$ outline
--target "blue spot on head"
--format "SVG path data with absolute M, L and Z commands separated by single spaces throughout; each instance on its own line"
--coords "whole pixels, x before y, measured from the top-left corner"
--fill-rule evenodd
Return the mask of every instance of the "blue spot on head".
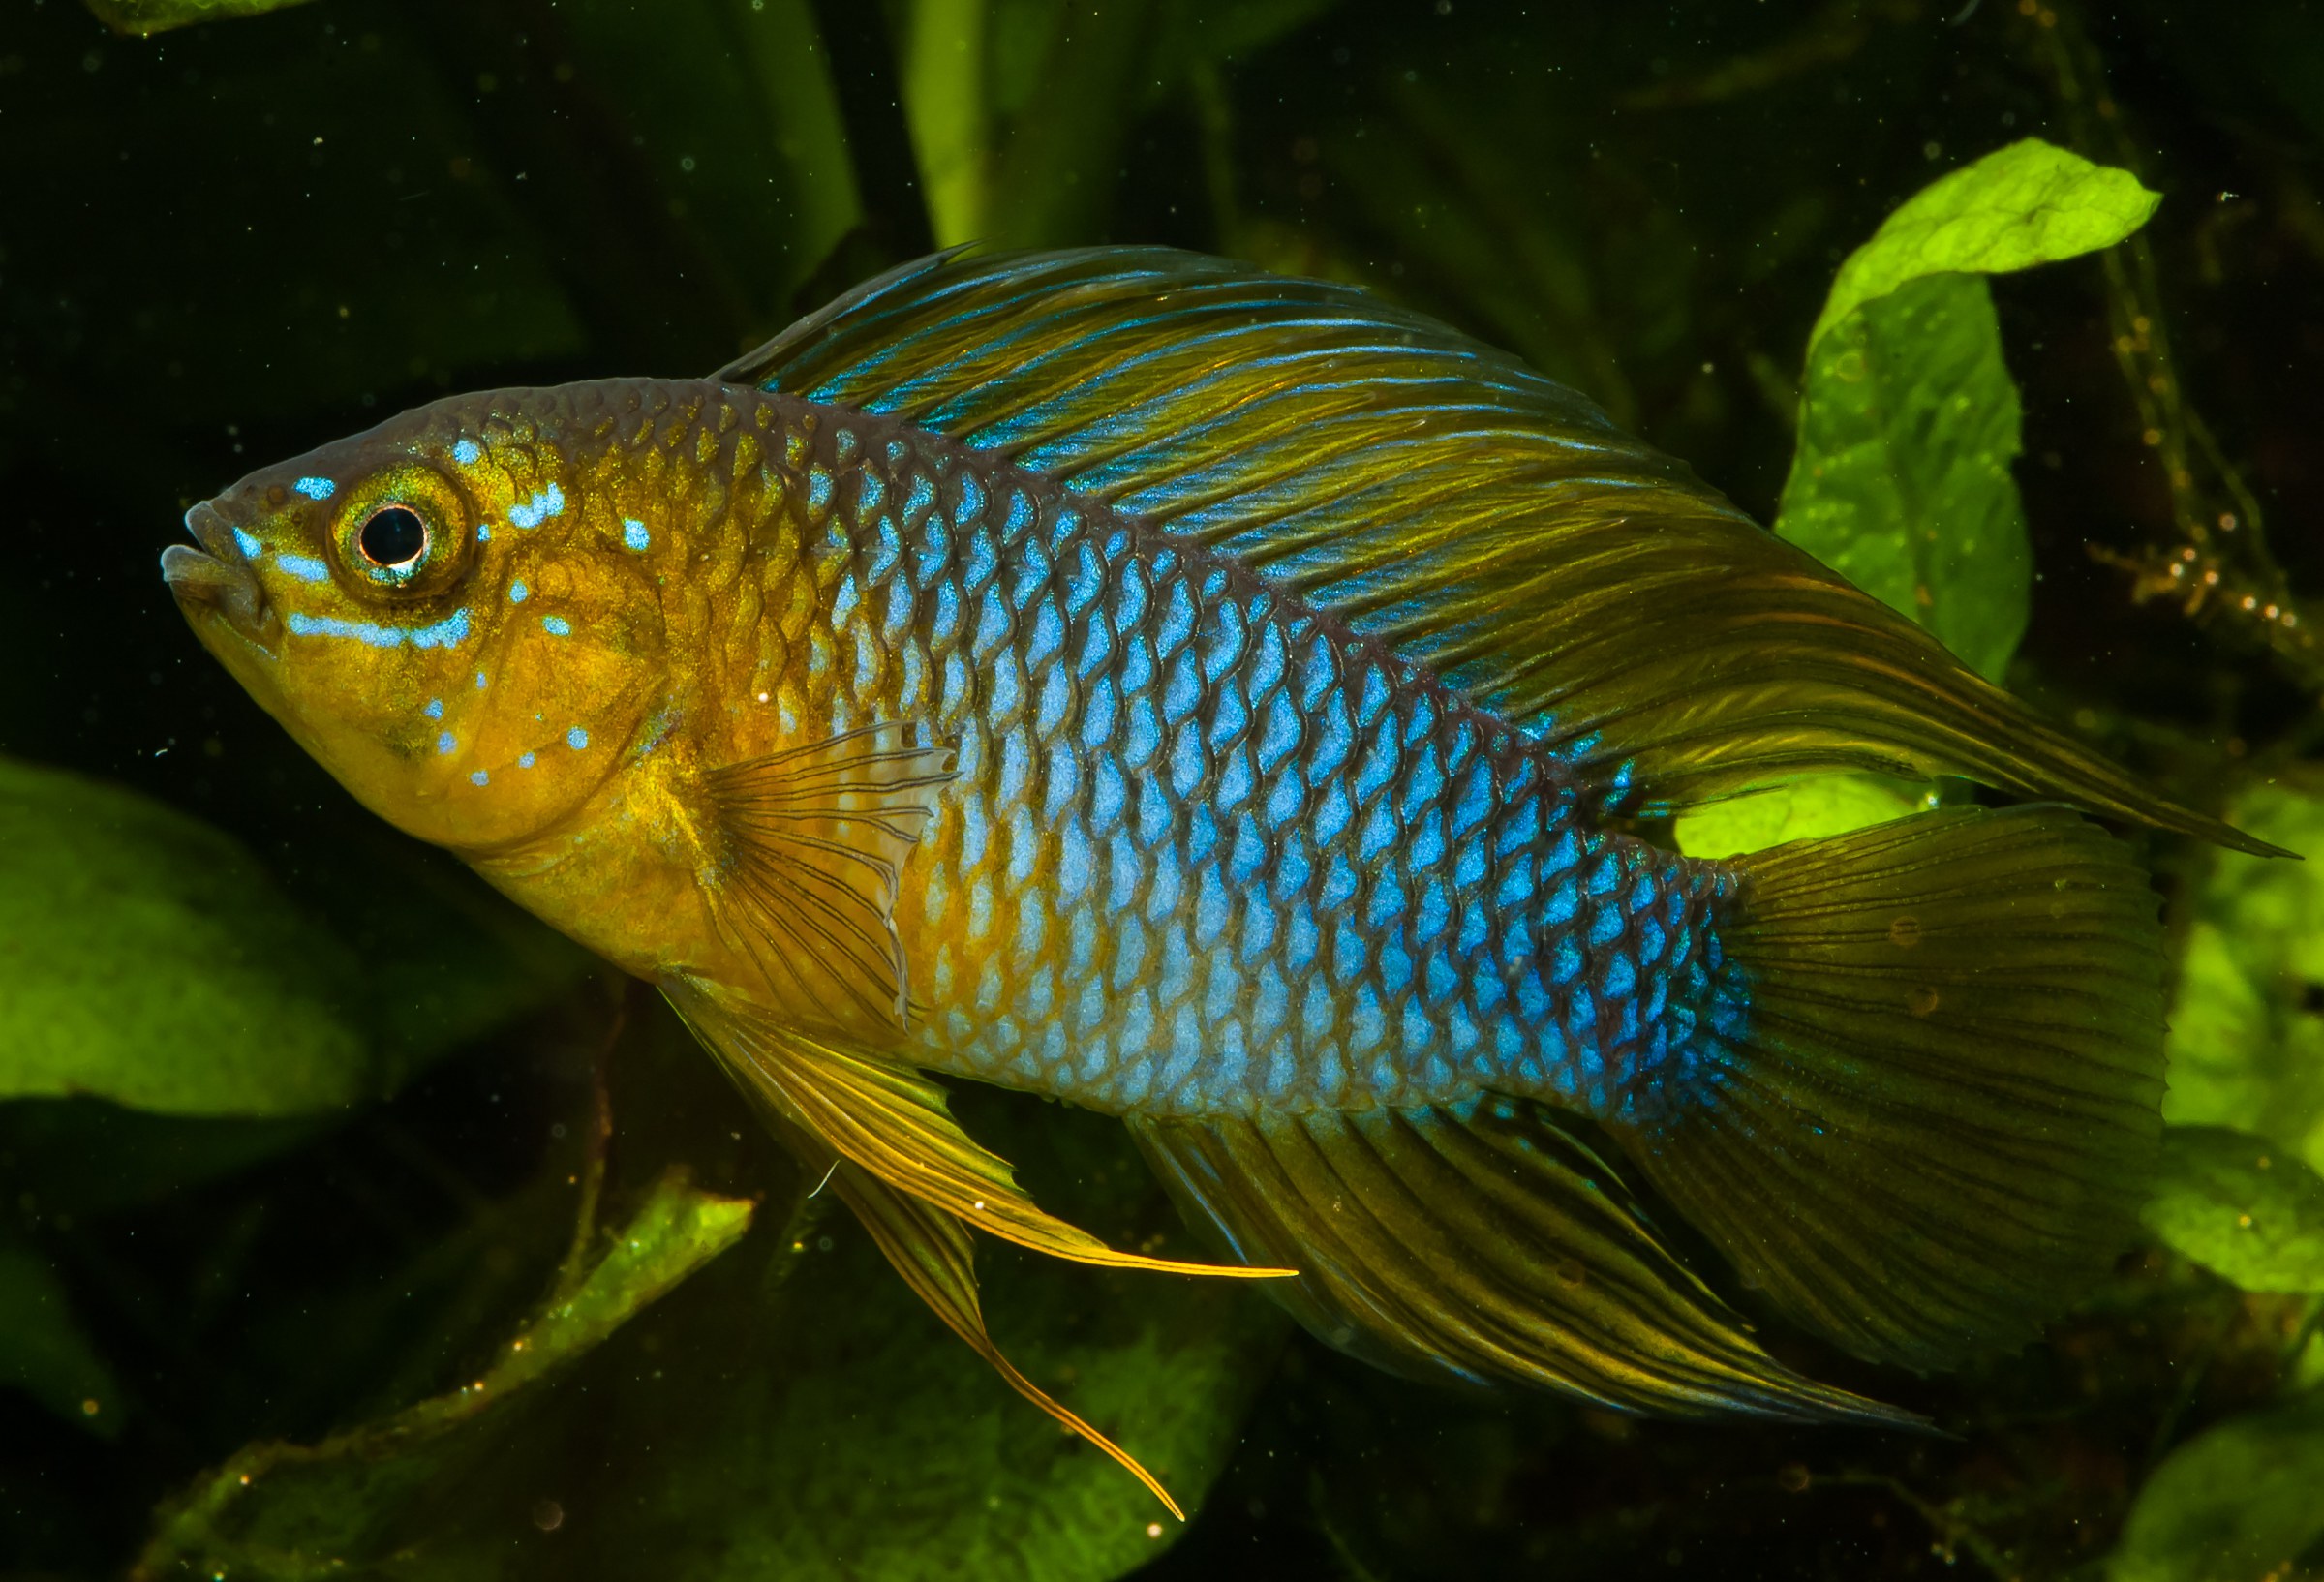
M 415 628 L 394 627 L 368 622 L 355 622 L 333 617 L 317 617 L 295 610 L 286 616 L 287 628 L 296 636 L 345 637 L 378 648 L 387 649 L 407 645 L 420 649 L 454 647 L 465 641 L 470 632 L 468 609 L 464 607 L 439 623 Z
M 529 590 L 526 584 L 522 580 L 512 583 L 509 592 L 510 602 L 522 603 L 529 595 Z
M 553 636 L 569 636 L 572 628 L 566 619 L 561 616 L 550 615 L 542 618 L 542 627 Z
M 560 486 L 553 482 L 544 489 L 536 491 L 526 503 L 511 506 L 508 513 L 509 520 L 516 527 L 529 530 L 537 527 L 540 522 L 550 517 L 562 514 L 566 502 Z
M 642 552 L 648 549 L 651 543 L 650 533 L 644 523 L 636 519 L 624 519 L 624 540 L 626 547 L 632 551 Z
M 451 732 L 445 731 L 440 734 L 437 743 L 437 749 L 440 755 L 449 754 L 456 748 L 456 736 Z
M 261 540 L 240 528 L 235 528 L 232 532 L 240 551 L 247 560 L 255 560 L 263 553 L 264 546 Z
M 456 461 L 463 466 L 473 465 L 481 458 L 481 449 L 474 441 L 463 438 L 455 442 L 452 448 L 452 453 Z
M 486 672 L 478 671 L 474 677 L 474 685 L 477 689 L 483 689 L 487 687 L 488 684 Z
M 441 698 L 431 698 L 423 709 L 423 715 L 432 719 L 442 719 L 443 713 L 443 706 Z
M 481 787 L 488 783 L 488 772 L 481 770 L 473 772 L 470 777 L 472 784 Z
M 478 542 L 491 542 L 491 533 L 489 526 L 480 524 L 476 531 L 476 537 Z
M 296 480 L 293 486 L 294 490 L 312 500 L 319 502 L 330 499 L 337 489 L 334 480 L 317 476 L 305 476 Z
M 586 749 L 589 744 L 589 736 L 584 728 L 576 725 L 567 731 L 566 740 L 568 746 L 576 751 Z
M 328 580 L 329 568 L 325 563 L 317 558 L 289 554 L 278 555 L 278 564 L 290 575 L 303 581 L 317 583 Z
M 517 761 L 518 768 L 527 769 L 535 766 L 535 754 L 529 751 L 521 754 Z

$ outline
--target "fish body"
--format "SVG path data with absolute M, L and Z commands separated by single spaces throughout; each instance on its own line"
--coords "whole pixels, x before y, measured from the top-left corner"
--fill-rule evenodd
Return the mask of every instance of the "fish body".
M 1139 1263 L 1043 1215 L 950 1120 L 930 1070 L 1047 1094 L 1122 1116 L 1191 1220 L 1327 1339 L 1405 1371 L 1544 1385 L 1625 1408 L 1898 1421 L 1902 1415 L 1790 1374 L 1661 1243 L 1642 1205 L 1562 1116 L 1585 1115 L 1787 1315 L 1867 1355 L 1927 1367 L 2021 1336 L 2115 1248 L 2155 1139 L 2160 1065 L 2156 924 L 2145 878 L 2098 830 L 2060 807 L 1951 810 L 1728 863 L 1689 860 L 1627 832 L 1625 820 L 1819 768 L 1966 774 L 2006 790 L 2241 843 L 2234 832 L 2154 798 L 1966 672 L 1938 647 L 1538 375 L 1361 294 L 1154 251 L 914 264 L 861 289 L 710 380 L 620 380 L 449 398 L 247 479 L 196 510 L 164 566 L 202 639 L 354 794 L 622 967 L 657 983 L 783 1137 L 833 1178 L 906 1281 L 1030 1396 L 1114 1448 L 1014 1374 L 982 1332 L 964 1226 L 1091 1262 Z

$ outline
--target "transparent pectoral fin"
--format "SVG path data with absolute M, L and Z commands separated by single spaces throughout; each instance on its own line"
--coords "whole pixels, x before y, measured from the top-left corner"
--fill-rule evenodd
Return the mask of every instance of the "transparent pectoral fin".
M 1040 1209 L 1016 1184 L 1009 1164 L 973 1141 L 949 1113 L 942 1089 L 929 1078 L 834 1033 L 796 1029 L 733 1008 L 715 992 L 689 980 L 675 977 L 661 986 L 674 1007 L 747 1093 L 875 1179 L 1000 1238 L 1077 1263 L 1180 1273 L 1240 1277 L 1280 1277 L 1294 1271 L 1155 1259 L 1118 1250 Z
M 901 1028 L 906 1016 L 909 974 L 893 920 L 901 867 L 935 811 L 935 797 L 955 773 L 950 747 L 912 745 L 907 727 L 881 724 L 837 735 L 781 754 L 724 766 L 704 776 L 705 813 L 721 857 L 709 896 L 723 930 L 757 965 L 775 993 L 799 1006 L 851 1005 Z

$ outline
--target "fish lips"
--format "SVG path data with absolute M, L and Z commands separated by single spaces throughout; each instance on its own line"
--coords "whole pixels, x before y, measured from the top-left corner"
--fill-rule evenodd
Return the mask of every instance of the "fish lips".
M 202 626 L 204 615 L 221 620 L 249 644 L 270 654 L 281 624 L 255 571 L 229 523 L 207 501 L 189 509 L 184 520 L 188 531 L 200 547 L 174 543 L 164 550 L 161 560 L 162 574 L 187 615 Z

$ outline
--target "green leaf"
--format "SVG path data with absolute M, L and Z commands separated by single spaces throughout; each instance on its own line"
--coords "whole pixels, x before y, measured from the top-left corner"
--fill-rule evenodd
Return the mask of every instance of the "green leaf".
M 0 1386 L 25 1390 L 58 1415 L 109 1439 L 118 1434 L 123 1418 L 121 1393 L 111 1372 L 76 1324 L 64 1285 L 46 1258 L 36 1247 L 0 1232 Z
M 2166 1038 L 2170 1080 L 2163 1114 L 2173 1125 L 2230 1127 L 2269 1138 L 2314 1168 L 2324 1169 L 2324 802 L 2298 784 L 2252 787 L 2225 809 L 2230 822 L 2259 837 L 2311 858 L 2304 864 L 2217 852 L 2211 871 L 2191 897 L 2193 909 Z
M 2220 1127 L 2173 1127 L 2166 1133 L 2163 1174 L 2143 1214 L 2145 1222 L 2168 1246 L 2251 1293 L 2324 1293 L 2324 1177 L 2267 1140 Z
M 2310 1551 L 2324 1532 L 2324 1394 L 2309 1394 L 2273 1409 L 2233 1418 L 2179 1446 L 2152 1475 L 2140 1492 L 2107 1569 L 2110 1582 L 2261 1582 L 2262 1577 L 2297 1574 L 2290 1564 Z
M 336 1434 L 312 1447 L 272 1441 L 247 1447 L 165 1508 L 140 1564 L 140 1574 L 172 1575 L 191 1566 L 203 1573 L 278 1578 L 345 1573 L 350 1563 L 388 1563 L 388 1574 L 443 1575 L 443 1571 L 410 1566 L 416 1549 L 393 1536 L 416 1519 L 429 1532 L 443 1531 L 443 1512 L 488 1469 L 518 1404 L 553 1373 L 567 1367 L 741 1237 L 753 1217 L 751 1202 L 705 1194 L 677 1170 L 662 1178 L 585 1273 L 567 1282 L 467 1385 L 421 1402 L 381 1422 Z M 495 1574 L 473 1564 L 449 1574 Z
M 1676 818 L 1673 835 L 1680 851 L 1692 857 L 1719 858 L 1758 851 L 1789 841 L 1835 836 L 1907 815 L 1929 805 L 1925 789 L 1871 776 L 1838 775 L 1811 777 L 1792 784 L 1687 809 Z
M 2021 447 L 2021 414 L 1984 274 L 2026 268 L 2112 244 L 2138 228 L 2159 200 L 2128 175 L 2030 138 L 1944 177 L 1908 200 L 1844 262 L 1810 338 L 1797 447 L 1779 509 L 1777 532 L 1931 631 L 1958 656 L 1990 680 L 2001 680 L 2028 620 L 2033 568 L 2022 506 L 2010 468 Z
M 383 1077 L 365 1042 L 339 1014 L 337 988 L 354 977 L 354 964 L 342 947 L 286 901 L 238 843 L 199 821 L 122 789 L 68 774 L 0 759 L 0 1096 L 91 1094 L 148 1110 L 180 1114 L 280 1116 L 346 1107 L 381 1092 Z
M 2140 228 L 2161 200 L 2127 172 L 2098 165 L 2034 137 L 2011 144 L 1927 186 L 1894 211 L 1870 240 L 1846 259 L 1809 338 L 1810 349 L 1852 311 L 1921 277 L 1944 273 L 2004 273 L 2064 259 L 2113 245 Z
M 307 0 L 84 0 L 92 14 L 108 28 L 125 35 L 143 37 L 201 22 L 259 15 L 299 4 Z
M 1870 593 L 1927 627 L 1960 658 L 1990 680 L 2000 680 L 2030 617 L 2032 553 L 2010 463 L 2020 450 L 2020 407 L 2002 353 L 1999 327 L 1987 286 L 1972 276 L 1942 275 L 1919 279 L 1856 310 L 1815 343 L 1808 365 L 1798 441 L 1776 530 Z

